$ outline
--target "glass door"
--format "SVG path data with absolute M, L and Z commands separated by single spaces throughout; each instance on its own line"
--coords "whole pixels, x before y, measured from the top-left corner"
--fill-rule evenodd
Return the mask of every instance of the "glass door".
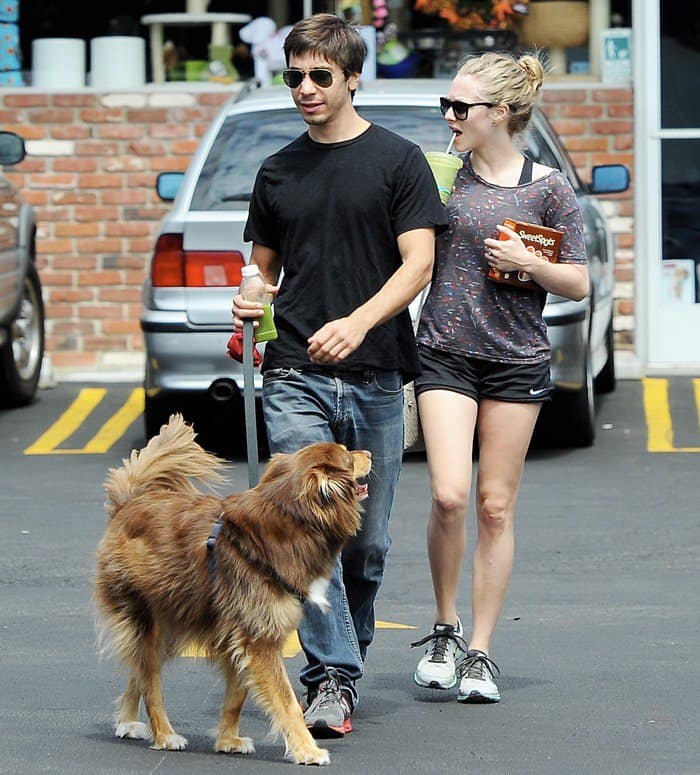
M 638 257 L 646 267 L 647 335 L 647 364 L 649 369 L 688 371 L 700 370 L 700 101 L 697 97 L 697 85 L 700 68 L 700 6 L 669 0 L 645 1 L 635 4 L 647 33 L 643 63 L 637 70 L 635 96 L 639 95 L 639 120 L 643 129 L 642 146 L 638 145 L 642 175 L 637 202 L 638 227 L 636 240 Z

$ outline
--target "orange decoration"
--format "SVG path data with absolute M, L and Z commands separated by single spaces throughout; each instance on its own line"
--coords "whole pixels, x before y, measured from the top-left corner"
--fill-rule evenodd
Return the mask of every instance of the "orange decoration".
M 456 30 L 483 29 L 510 29 L 514 22 L 514 17 L 527 14 L 528 8 L 528 0 L 521 0 L 517 3 L 510 0 L 415 0 L 414 10 L 430 15 L 435 15 L 446 20 Z

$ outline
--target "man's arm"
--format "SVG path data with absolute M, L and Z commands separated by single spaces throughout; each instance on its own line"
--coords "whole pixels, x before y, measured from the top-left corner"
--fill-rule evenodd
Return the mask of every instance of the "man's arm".
M 343 361 L 362 344 L 369 330 L 391 318 L 407 307 L 414 298 L 431 281 L 435 249 L 435 236 L 433 228 L 419 228 L 402 233 L 397 240 L 402 264 L 377 293 L 346 317 L 328 322 L 309 338 L 308 354 L 312 361 L 318 363 L 335 364 Z
M 257 243 L 253 243 L 251 254 L 250 263 L 257 264 L 266 283 L 266 289 L 274 296 L 278 290 L 277 283 L 281 270 L 281 261 L 277 251 Z M 250 302 L 243 299 L 239 293 L 233 299 L 232 315 L 235 330 L 242 330 L 243 324 L 243 318 L 258 318 L 263 314 L 262 305 L 257 302 Z M 253 322 L 256 327 L 257 322 Z

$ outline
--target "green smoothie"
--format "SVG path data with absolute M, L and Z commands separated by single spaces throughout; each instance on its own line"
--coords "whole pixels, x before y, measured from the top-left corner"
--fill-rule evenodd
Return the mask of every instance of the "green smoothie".
M 270 304 L 262 304 L 263 313 L 262 317 L 256 319 L 258 324 L 254 332 L 256 342 L 265 342 L 271 340 L 276 339 L 278 335 L 274 322 L 271 306 Z

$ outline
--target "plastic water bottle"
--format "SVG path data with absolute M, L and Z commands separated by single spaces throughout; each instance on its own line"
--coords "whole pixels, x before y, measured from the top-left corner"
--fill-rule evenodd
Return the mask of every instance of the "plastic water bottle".
M 264 342 L 277 338 L 277 331 L 275 326 L 271 307 L 272 295 L 265 290 L 265 282 L 257 265 L 249 264 L 241 268 L 242 279 L 239 288 L 240 295 L 247 301 L 258 302 L 263 305 L 263 317 L 256 318 L 258 325 L 254 331 L 255 341 Z

